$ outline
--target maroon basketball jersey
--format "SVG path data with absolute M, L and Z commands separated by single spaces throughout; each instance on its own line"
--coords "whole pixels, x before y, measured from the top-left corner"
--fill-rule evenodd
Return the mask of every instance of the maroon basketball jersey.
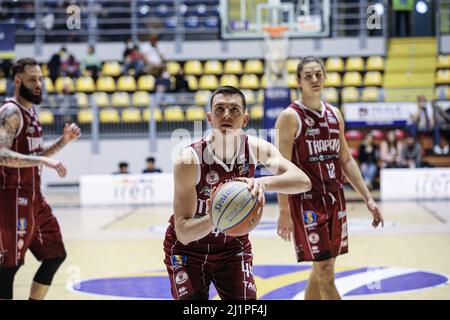
M 296 136 L 292 153 L 292 162 L 294 163 L 307 174 L 312 183 L 312 187 L 311 194 L 323 194 L 335 191 L 343 187 L 344 178 L 339 159 L 340 142 L 339 137 L 340 130 L 338 118 L 331 106 L 321 102 L 323 111 L 319 112 L 309 109 L 298 102 L 294 102 L 288 107 L 295 111 L 298 117 L 299 129 Z
M 219 186 L 220 184 L 235 180 L 238 177 L 253 177 L 255 172 L 256 160 L 252 152 L 248 142 L 248 136 L 242 135 L 239 140 L 238 151 L 232 159 L 230 164 L 226 164 L 214 154 L 210 141 L 211 135 L 189 146 L 195 157 L 197 165 L 197 179 L 196 183 L 197 197 L 197 207 L 195 217 L 198 218 L 206 215 L 206 200 L 210 198 L 210 194 L 213 188 Z M 225 243 L 235 238 L 223 234 L 218 232 L 212 232 L 198 242 L 217 243 Z M 169 231 L 175 237 L 174 226 L 174 219 L 171 215 Z M 247 240 L 248 236 L 237 237 L 241 240 Z
M 11 99 L 5 101 L 1 108 L 5 107 L 7 105 L 14 104 L 19 109 L 21 116 L 20 126 L 13 141 L 11 148 L 11 150 L 25 155 L 41 155 L 43 152 L 43 144 L 42 129 L 38 120 L 38 118 L 34 108 L 29 109 L 21 106 L 15 100 Z M 40 189 L 40 182 L 41 166 L 30 167 L 26 168 L 15 168 L 3 166 L 0 166 L 0 188 L 17 188 L 31 190 L 35 191 Z

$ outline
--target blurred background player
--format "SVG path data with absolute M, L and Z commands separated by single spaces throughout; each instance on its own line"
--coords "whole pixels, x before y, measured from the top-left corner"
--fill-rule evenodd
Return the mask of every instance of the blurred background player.
M 175 163 L 174 174 L 174 214 L 170 219 L 164 242 L 165 262 L 170 278 L 173 299 L 209 299 L 209 284 L 213 282 L 221 298 L 239 300 L 256 299 L 256 289 L 252 269 L 253 258 L 251 244 L 247 235 L 239 237 L 231 237 L 218 232 L 213 232 L 213 225 L 209 215 L 210 201 L 209 197 L 213 190 L 222 183 L 238 179 L 246 181 L 251 192 L 264 204 L 264 191 L 291 193 L 304 192 L 310 190 L 310 182 L 306 175 L 290 162 L 283 158 L 275 147 L 267 141 L 245 135 L 242 130 L 248 123 L 250 117 L 246 112 L 246 101 L 242 92 L 235 88 L 226 86 L 218 88 L 211 96 L 211 111 L 206 114 L 213 131 L 210 135 L 184 149 Z M 263 163 L 275 176 L 253 179 L 256 163 Z
M 153 157 L 148 157 L 146 160 L 146 168 L 141 172 L 144 173 L 161 173 L 162 171 L 161 169 L 156 167 L 155 164 L 155 158 Z
M 42 72 L 36 61 L 31 58 L 24 58 L 17 61 L 12 68 L 12 73 L 15 83 L 15 97 L 7 101 L 0 107 L 0 265 L 0 299 L 13 299 L 13 283 L 16 272 L 24 262 L 25 254 L 28 248 L 38 260 L 42 262 L 33 280 L 29 297 L 33 300 L 44 299 L 54 275 L 65 258 L 66 254 L 58 223 L 49 205 L 42 194 L 40 188 L 42 165 L 55 169 L 60 177 L 66 177 L 67 169 L 60 161 L 49 158 L 63 148 L 66 144 L 79 138 L 81 133 L 79 128 L 74 124 L 66 124 L 63 131 L 63 135 L 53 143 L 43 144 L 42 129 L 33 105 L 42 103 Z
M 278 195 L 280 214 L 278 222 L 278 235 L 289 242 L 293 236 L 298 261 L 314 261 L 305 294 L 305 299 L 341 299 L 334 283 L 334 264 L 337 256 L 348 252 L 346 205 L 343 191 L 344 175 L 363 198 L 373 217 L 372 225 L 376 227 L 383 222 L 382 216 L 365 183 L 358 166 L 349 151 L 344 135 L 344 123 L 340 110 L 321 101 L 321 95 L 325 79 L 325 69 L 321 59 L 313 57 L 305 57 L 297 66 L 297 81 L 302 94 L 302 99 L 294 102 L 281 113 L 276 123 L 276 131 L 281 155 L 292 161 L 310 177 L 312 184 L 312 192 L 288 196 Z

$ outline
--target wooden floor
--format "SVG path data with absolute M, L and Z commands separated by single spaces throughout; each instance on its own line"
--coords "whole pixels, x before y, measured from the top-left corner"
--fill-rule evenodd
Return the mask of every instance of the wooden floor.
M 163 259 L 162 242 L 168 219 L 171 213 L 171 207 L 82 208 L 76 205 L 76 195 L 50 195 L 48 198 L 60 223 L 68 253 L 68 257 L 57 274 L 48 295 L 47 299 L 135 299 L 139 298 L 162 299 L 170 297 Z M 369 212 L 362 203 L 348 202 L 349 232 L 349 253 L 337 258 L 336 279 L 338 288 L 345 299 L 450 299 L 450 287 L 447 282 L 450 271 L 450 218 L 449 202 L 386 202 L 381 204 L 386 223 L 384 229 L 371 229 Z M 253 245 L 255 273 L 259 299 L 302 299 L 309 263 L 296 264 L 292 243 L 284 243 L 275 233 L 277 208 L 274 203 L 265 206 L 263 220 L 251 235 Z M 30 283 L 39 264 L 29 252 L 26 257 L 26 265 L 21 268 L 16 277 L 15 299 L 27 299 Z M 211 298 L 217 298 L 212 290 Z

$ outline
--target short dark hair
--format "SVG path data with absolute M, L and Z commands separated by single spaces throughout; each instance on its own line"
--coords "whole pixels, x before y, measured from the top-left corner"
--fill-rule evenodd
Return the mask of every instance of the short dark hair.
M 298 65 L 297 66 L 297 77 L 300 78 L 300 75 L 305 65 L 309 63 L 315 62 L 319 64 L 324 74 L 326 73 L 323 60 L 320 58 L 318 57 L 309 56 L 302 58 Z
M 119 164 L 119 168 L 128 167 L 128 163 L 126 162 L 120 162 Z
M 246 109 L 246 100 L 245 96 L 242 91 L 232 86 L 222 86 L 218 88 L 212 93 L 210 100 L 210 107 L 212 110 L 212 103 L 215 96 L 219 94 L 228 95 L 232 95 L 236 94 L 240 96 L 242 98 L 244 113 Z
M 153 157 L 148 157 L 146 160 L 146 162 L 155 162 L 155 158 Z
M 11 69 L 13 80 L 16 75 L 24 72 L 26 67 L 29 66 L 34 66 L 39 65 L 37 61 L 33 58 L 24 58 L 17 60 L 14 64 Z

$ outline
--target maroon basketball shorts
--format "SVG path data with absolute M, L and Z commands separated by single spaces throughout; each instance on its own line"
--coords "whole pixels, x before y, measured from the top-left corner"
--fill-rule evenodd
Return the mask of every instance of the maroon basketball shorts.
M 345 200 L 343 190 L 339 189 L 338 191 L 320 195 L 301 194 L 289 198 L 290 207 L 294 225 L 294 230 L 295 246 L 298 262 L 305 261 L 322 261 L 348 252 L 347 217 Z
M 34 192 L 28 190 L 18 189 L 0 189 L 0 265 L 7 268 L 23 265 L 25 254 L 28 248 L 39 261 L 47 259 L 64 257 L 66 254 L 62 239 L 59 225 L 50 208 L 40 191 Z
M 198 243 L 194 242 L 186 246 L 183 245 L 179 242 L 175 242 L 167 235 L 164 244 L 165 257 L 164 261 L 170 278 L 171 291 L 173 298 L 179 300 L 198 299 L 205 300 L 209 299 L 209 285 L 213 283 L 221 299 L 228 300 L 256 300 L 256 286 L 254 281 L 251 249 L 250 245 L 242 247 L 228 244 L 218 244 Z

